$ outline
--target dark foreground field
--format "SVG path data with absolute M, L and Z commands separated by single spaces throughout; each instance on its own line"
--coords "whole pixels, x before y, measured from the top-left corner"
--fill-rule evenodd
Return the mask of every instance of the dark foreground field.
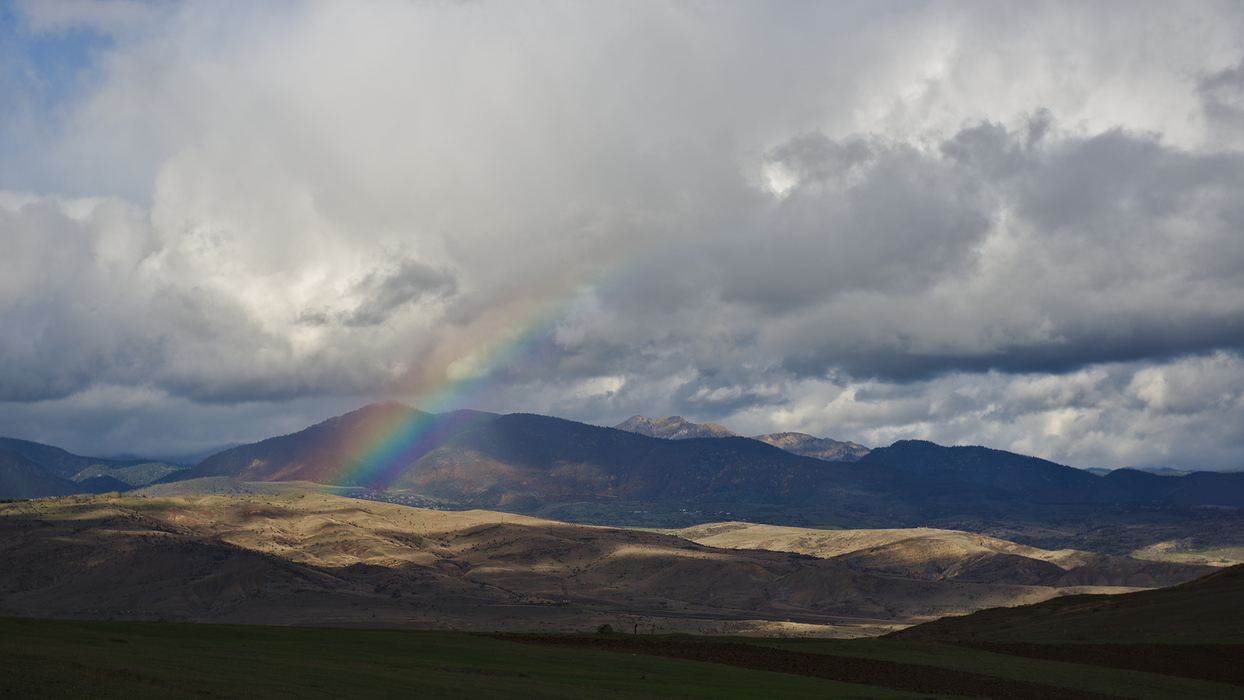
M 0 698 L 168 698 L 509 697 L 874 698 L 983 697 L 994 698 L 1240 698 L 1244 687 L 1220 682 L 1156 673 L 1096 666 L 1092 652 L 1078 655 L 1080 664 L 946 644 L 874 640 L 755 639 L 674 635 L 479 635 L 451 632 L 272 627 L 176 623 L 67 621 L 26 618 L 0 618 Z M 1239 645 L 1214 645 L 1223 660 L 1239 659 Z M 1066 645 L 1041 645 L 1045 651 Z

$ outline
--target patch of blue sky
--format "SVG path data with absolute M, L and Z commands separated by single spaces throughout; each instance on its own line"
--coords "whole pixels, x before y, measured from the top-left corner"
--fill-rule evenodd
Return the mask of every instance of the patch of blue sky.
M 38 160 L 40 151 L 55 137 L 62 121 L 71 106 L 86 96 L 99 78 L 98 60 L 115 42 L 115 38 L 81 26 L 50 31 L 33 29 L 21 10 L 10 2 L 0 2 L 0 163 L 0 189 L 45 190 L 53 183 L 46 181 L 47 171 L 34 165 Z
M 97 60 L 115 41 L 112 37 L 81 26 L 54 31 L 33 31 L 22 13 L 7 2 L 0 6 L 0 68 L 5 94 L 24 97 L 39 107 L 50 108 L 76 99 L 88 88 Z M 4 100 L 11 107 L 12 101 Z

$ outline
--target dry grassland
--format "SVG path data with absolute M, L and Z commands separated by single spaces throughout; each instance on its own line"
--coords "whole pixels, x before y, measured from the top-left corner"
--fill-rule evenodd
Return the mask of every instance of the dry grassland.
M 489 511 L 436 511 L 306 492 L 301 493 L 141 497 L 76 497 L 0 505 L 0 554 L 8 564 L 0 574 L 0 614 L 92 618 L 165 619 L 276 624 L 361 625 L 433 629 L 586 631 L 606 622 L 624 631 L 689 631 L 702 633 L 845 637 L 874 635 L 925 620 L 996 606 L 1038 602 L 1066 592 L 1124 590 L 1191 579 L 1202 572 L 1194 567 L 1111 558 L 1088 560 L 1103 555 L 1036 550 L 977 535 L 936 530 L 816 531 L 727 524 L 683 536 L 578 525 Z

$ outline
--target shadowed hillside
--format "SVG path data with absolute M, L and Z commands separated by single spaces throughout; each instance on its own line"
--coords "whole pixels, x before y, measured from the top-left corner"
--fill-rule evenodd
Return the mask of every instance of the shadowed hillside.
M 1180 641 L 1187 642 L 1244 642 L 1244 565 L 1236 565 L 1180 585 L 1119 595 L 1080 595 L 1061 597 L 1031 605 L 1009 608 L 986 609 L 966 616 L 944 618 L 891 634 L 890 638 L 910 641 L 1047 642 L 1087 641 L 1100 642 Z
M 391 402 L 372 405 L 328 420 L 295 433 L 232 448 L 208 457 L 190 470 L 170 475 L 158 483 L 222 476 L 226 476 L 245 481 L 309 481 L 328 484 L 366 485 L 384 488 L 394 475 L 363 472 L 361 460 L 368 440 L 377 440 L 397 430 L 423 433 L 422 438 L 397 459 L 404 465 L 415 461 L 457 431 L 496 418 L 494 414 L 466 411 L 437 416 Z
M 0 438 L 0 449 L 18 453 L 46 469 L 53 474 L 66 479 L 71 478 L 87 468 L 98 465 L 109 468 L 123 468 L 150 461 L 141 459 L 129 460 L 120 460 L 76 455 L 58 447 L 14 438 Z
M 86 469 L 78 478 L 71 480 L 64 479 L 51 473 L 41 465 L 19 454 L 6 450 L 0 450 L 0 498 L 41 498 L 63 496 L 75 494 L 95 494 L 129 490 L 133 486 L 110 475 L 108 468 L 98 465 Z
M 141 459 L 128 460 L 108 459 L 76 455 L 54 446 L 11 438 L 0 438 L 0 452 L 8 456 L 0 457 L 0 498 L 26 497 L 37 498 L 82 493 L 104 493 L 144 485 L 166 475 L 179 471 L 181 466 Z
M 729 631 L 801 631 L 841 636 L 875 633 L 914 622 L 994 606 L 1038 601 L 1066 592 L 1111 589 L 925 580 L 830 560 L 783 552 L 713 548 L 659 533 L 581 526 L 487 511 L 441 512 L 318 494 L 294 493 L 282 496 L 81 497 L 0 505 L 0 549 L 7 567 L 0 571 L 0 614 L 84 617 L 127 617 L 293 624 L 367 624 L 494 629 L 591 629 L 600 622 L 624 620 L 665 629 Z
M 1139 502 L 1161 502 L 1238 507 L 1244 507 L 1244 473 L 1195 472 L 1182 476 L 1167 476 L 1127 469 L 1115 470 L 1103 476 L 1041 459 L 983 447 L 943 447 L 927 441 L 905 440 L 884 448 L 877 448 L 861 459 L 862 463 L 881 464 L 901 468 L 928 478 L 955 480 L 997 489 L 1015 499 L 1033 503 L 1100 504 Z
M 58 496 L 86 492 L 86 488 L 53 474 L 43 467 L 22 455 L 12 451 L 0 449 L 0 498 L 34 498 L 48 496 Z
M 865 474 L 846 465 L 799 457 L 753 440 L 738 437 L 668 440 L 532 414 L 511 414 L 458 433 L 417 461 L 393 486 L 481 505 L 495 505 L 518 499 L 605 497 L 638 500 L 719 503 L 743 502 L 804 503 L 831 490 L 883 489 L 886 485 L 887 467 Z

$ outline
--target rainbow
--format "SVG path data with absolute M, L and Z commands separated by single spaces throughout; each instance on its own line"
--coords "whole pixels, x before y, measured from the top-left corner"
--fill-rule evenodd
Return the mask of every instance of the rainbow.
M 340 464 L 328 483 L 350 483 L 384 490 L 398 478 L 410 464 L 475 417 L 463 408 L 485 409 L 505 388 L 524 378 L 539 374 L 560 357 L 558 331 L 572 314 L 580 322 L 589 324 L 600 311 L 583 313 L 584 303 L 588 298 L 615 300 L 675 263 L 668 257 L 655 261 L 630 259 L 629 264 L 617 265 L 595 285 L 578 287 L 554 296 L 554 301 L 532 304 L 489 328 L 482 343 L 478 339 L 452 357 L 442 358 L 435 377 L 426 372 L 412 372 L 397 395 L 407 403 L 423 408 L 412 413 L 401 411 L 387 412 L 357 429 L 344 453 L 351 458 Z

